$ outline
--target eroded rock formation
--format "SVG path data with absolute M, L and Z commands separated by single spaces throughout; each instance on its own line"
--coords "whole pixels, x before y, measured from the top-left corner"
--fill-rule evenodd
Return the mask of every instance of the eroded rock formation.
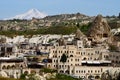
M 88 37 L 91 38 L 93 42 L 95 42 L 100 43 L 105 41 L 109 43 L 111 43 L 113 39 L 112 36 L 111 29 L 107 22 L 102 16 L 103 15 L 98 15 L 93 22 L 88 32 Z

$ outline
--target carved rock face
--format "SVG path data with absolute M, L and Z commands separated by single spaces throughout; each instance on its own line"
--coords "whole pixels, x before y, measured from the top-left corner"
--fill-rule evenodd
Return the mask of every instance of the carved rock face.
M 103 15 L 98 15 L 93 22 L 91 26 L 91 29 L 90 27 L 88 34 L 89 32 L 88 36 L 92 38 L 95 42 L 103 42 L 105 38 L 106 39 L 111 37 L 111 29 L 107 22 L 102 16 Z

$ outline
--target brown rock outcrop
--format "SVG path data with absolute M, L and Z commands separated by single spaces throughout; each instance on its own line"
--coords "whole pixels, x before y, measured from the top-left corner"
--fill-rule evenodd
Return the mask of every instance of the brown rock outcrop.
M 75 38 L 79 40 L 80 40 L 86 37 L 80 30 L 81 29 L 77 29 L 76 33 L 75 34 Z
M 112 38 L 111 29 L 107 22 L 102 16 L 103 15 L 98 15 L 93 22 L 88 32 L 88 37 L 90 37 L 91 38 L 93 42 L 95 42 L 99 43 L 105 41 L 105 40 L 109 43 L 113 42 L 112 41 Z

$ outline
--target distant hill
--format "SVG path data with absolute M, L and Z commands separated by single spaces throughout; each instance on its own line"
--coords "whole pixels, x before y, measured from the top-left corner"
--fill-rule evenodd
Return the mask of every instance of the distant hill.
M 35 9 L 33 9 L 29 11 L 28 12 L 21 15 L 16 16 L 3 21 L 0 21 L 0 30 L 23 30 L 21 31 L 31 29 L 35 30 L 40 28 L 43 27 L 48 27 L 53 26 L 51 27 L 58 26 L 77 26 L 85 24 L 88 24 L 93 18 L 80 13 L 70 14 L 62 14 L 58 15 L 46 16 L 46 15 L 41 13 L 37 10 Z
M 75 13 L 77 14 L 63 14 L 50 16 L 47 16 L 43 19 L 48 20 L 70 20 L 83 19 L 88 19 L 89 17 L 89 16 L 79 13 Z
M 40 12 L 36 9 L 31 9 L 31 10 L 26 13 L 25 13 L 21 15 L 16 16 L 16 17 L 9 18 L 6 20 L 1 20 L 0 23 L 0 30 L 15 30 L 20 31 L 31 30 L 35 30 L 40 29 L 44 27 L 59 27 L 57 26 L 61 27 L 59 26 L 66 27 L 73 26 L 78 27 L 83 30 L 80 31 L 86 32 L 87 30 L 88 29 L 84 27 L 87 25 L 89 25 L 89 23 L 92 23 L 95 18 L 95 16 L 88 16 L 84 14 L 78 13 L 71 14 L 67 14 L 51 15 L 47 16 L 46 14 Z M 109 23 L 111 28 L 112 26 L 112 29 L 116 27 L 119 27 L 120 23 L 120 19 L 119 19 L 115 17 L 103 17 L 107 19 L 108 23 L 108 25 Z M 80 28 L 83 27 L 85 28 Z

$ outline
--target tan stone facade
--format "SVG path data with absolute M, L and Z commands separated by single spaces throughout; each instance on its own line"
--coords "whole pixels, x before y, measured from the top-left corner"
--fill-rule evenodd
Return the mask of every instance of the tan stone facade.
M 91 75 L 95 78 L 98 77 L 100 78 L 102 73 L 109 69 L 113 69 L 118 67 L 119 68 L 118 66 L 120 66 L 120 59 L 117 58 L 120 57 L 120 54 L 116 52 L 117 53 L 111 52 L 110 52 L 107 50 L 103 48 L 79 48 L 76 46 L 72 45 L 68 45 L 66 46 L 57 46 L 51 49 L 50 54 L 50 56 L 49 56 L 52 60 L 52 64 L 48 64 L 49 68 L 58 69 L 59 74 L 60 73 L 64 73 L 74 76 L 78 78 L 80 77 L 85 78 L 89 78 L 87 77 Z M 66 54 L 67 57 L 67 61 L 64 63 L 60 62 L 60 61 L 62 54 Z

